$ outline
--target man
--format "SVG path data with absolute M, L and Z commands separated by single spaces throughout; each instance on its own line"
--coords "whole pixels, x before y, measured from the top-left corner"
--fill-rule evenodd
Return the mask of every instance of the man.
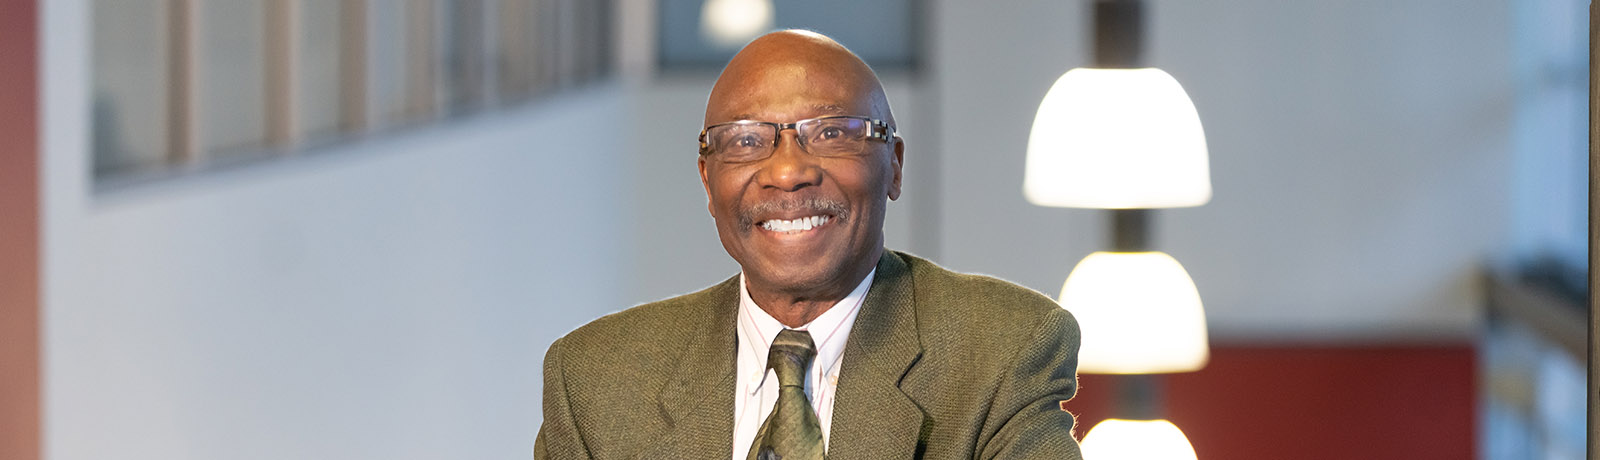
M 732 59 L 711 91 L 701 138 L 699 173 L 723 247 L 741 265 L 741 274 L 702 291 L 640 306 L 601 318 L 556 341 L 545 356 L 544 421 L 534 448 L 537 459 L 835 459 L 1080 458 L 1071 416 L 1059 406 L 1074 395 L 1078 328 L 1073 318 L 1044 295 L 994 278 L 957 274 L 910 255 L 883 249 L 885 202 L 899 198 L 904 147 L 879 81 L 863 61 L 831 39 L 806 31 L 780 31 L 757 38 Z

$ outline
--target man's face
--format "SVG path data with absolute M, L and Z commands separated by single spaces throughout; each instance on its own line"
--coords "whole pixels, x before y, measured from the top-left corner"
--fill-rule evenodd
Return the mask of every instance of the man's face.
M 713 154 L 700 157 L 699 169 L 722 245 L 741 266 L 748 280 L 759 287 L 802 297 L 846 292 L 876 263 L 882 247 L 882 228 L 887 199 L 899 198 L 903 145 L 897 136 L 887 143 L 869 139 L 863 146 L 866 155 L 821 158 L 803 151 L 797 142 L 795 130 L 780 131 L 775 151 L 767 159 L 746 163 L 724 163 Z M 715 90 L 707 112 L 707 125 L 744 119 L 784 123 L 831 115 L 859 115 L 882 119 L 885 115 L 872 113 L 870 89 L 857 75 L 830 74 L 830 69 L 797 63 L 771 65 L 718 81 L 732 86 Z M 799 230 L 790 224 L 818 224 L 808 230 Z

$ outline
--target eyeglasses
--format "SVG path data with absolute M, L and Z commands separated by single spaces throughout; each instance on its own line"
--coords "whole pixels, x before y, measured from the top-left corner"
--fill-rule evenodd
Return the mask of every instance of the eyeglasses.
M 817 157 L 843 157 L 864 155 L 869 150 L 864 147 L 869 139 L 887 143 L 894 137 L 894 129 L 883 121 L 860 116 L 828 116 L 803 120 L 792 123 L 780 123 L 744 120 L 718 124 L 704 128 L 699 136 L 700 152 L 701 156 L 711 156 L 722 162 L 735 163 L 759 161 L 768 158 L 775 151 L 780 132 L 786 129 L 795 129 L 800 149 Z

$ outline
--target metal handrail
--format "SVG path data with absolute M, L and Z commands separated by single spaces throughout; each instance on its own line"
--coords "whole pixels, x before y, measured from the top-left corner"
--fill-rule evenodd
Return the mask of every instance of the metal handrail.
M 1486 276 L 1485 291 L 1489 312 L 1492 318 L 1505 318 L 1527 326 L 1539 336 L 1568 353 L 1576 359 L 1581 360 L 1586 356 L 1585 306 L 1569 294 L 1563 294 L 1552 288 L 1525 281 L 1504 271 L 1492 271 Z

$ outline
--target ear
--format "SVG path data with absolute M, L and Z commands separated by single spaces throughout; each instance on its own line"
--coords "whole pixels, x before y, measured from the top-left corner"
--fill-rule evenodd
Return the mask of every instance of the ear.
M 707 163 L 704 155 L 700 155 L 697 160 L 699 173 L 706 196 L 707 200 L 707 211 L 714 216 L 715 214 L 712 208 L 711 197 L 711 193 L 709 187 L 709 182 L 707 168 Z
M 905 145 L 904 140 L 898 136 L 894 136 L 893 153 L 891 160 L 892 180 L 889 186 L 888 197 L 891 200 L 897 200 L 901 194 L 902 174 L 903 156 Z

